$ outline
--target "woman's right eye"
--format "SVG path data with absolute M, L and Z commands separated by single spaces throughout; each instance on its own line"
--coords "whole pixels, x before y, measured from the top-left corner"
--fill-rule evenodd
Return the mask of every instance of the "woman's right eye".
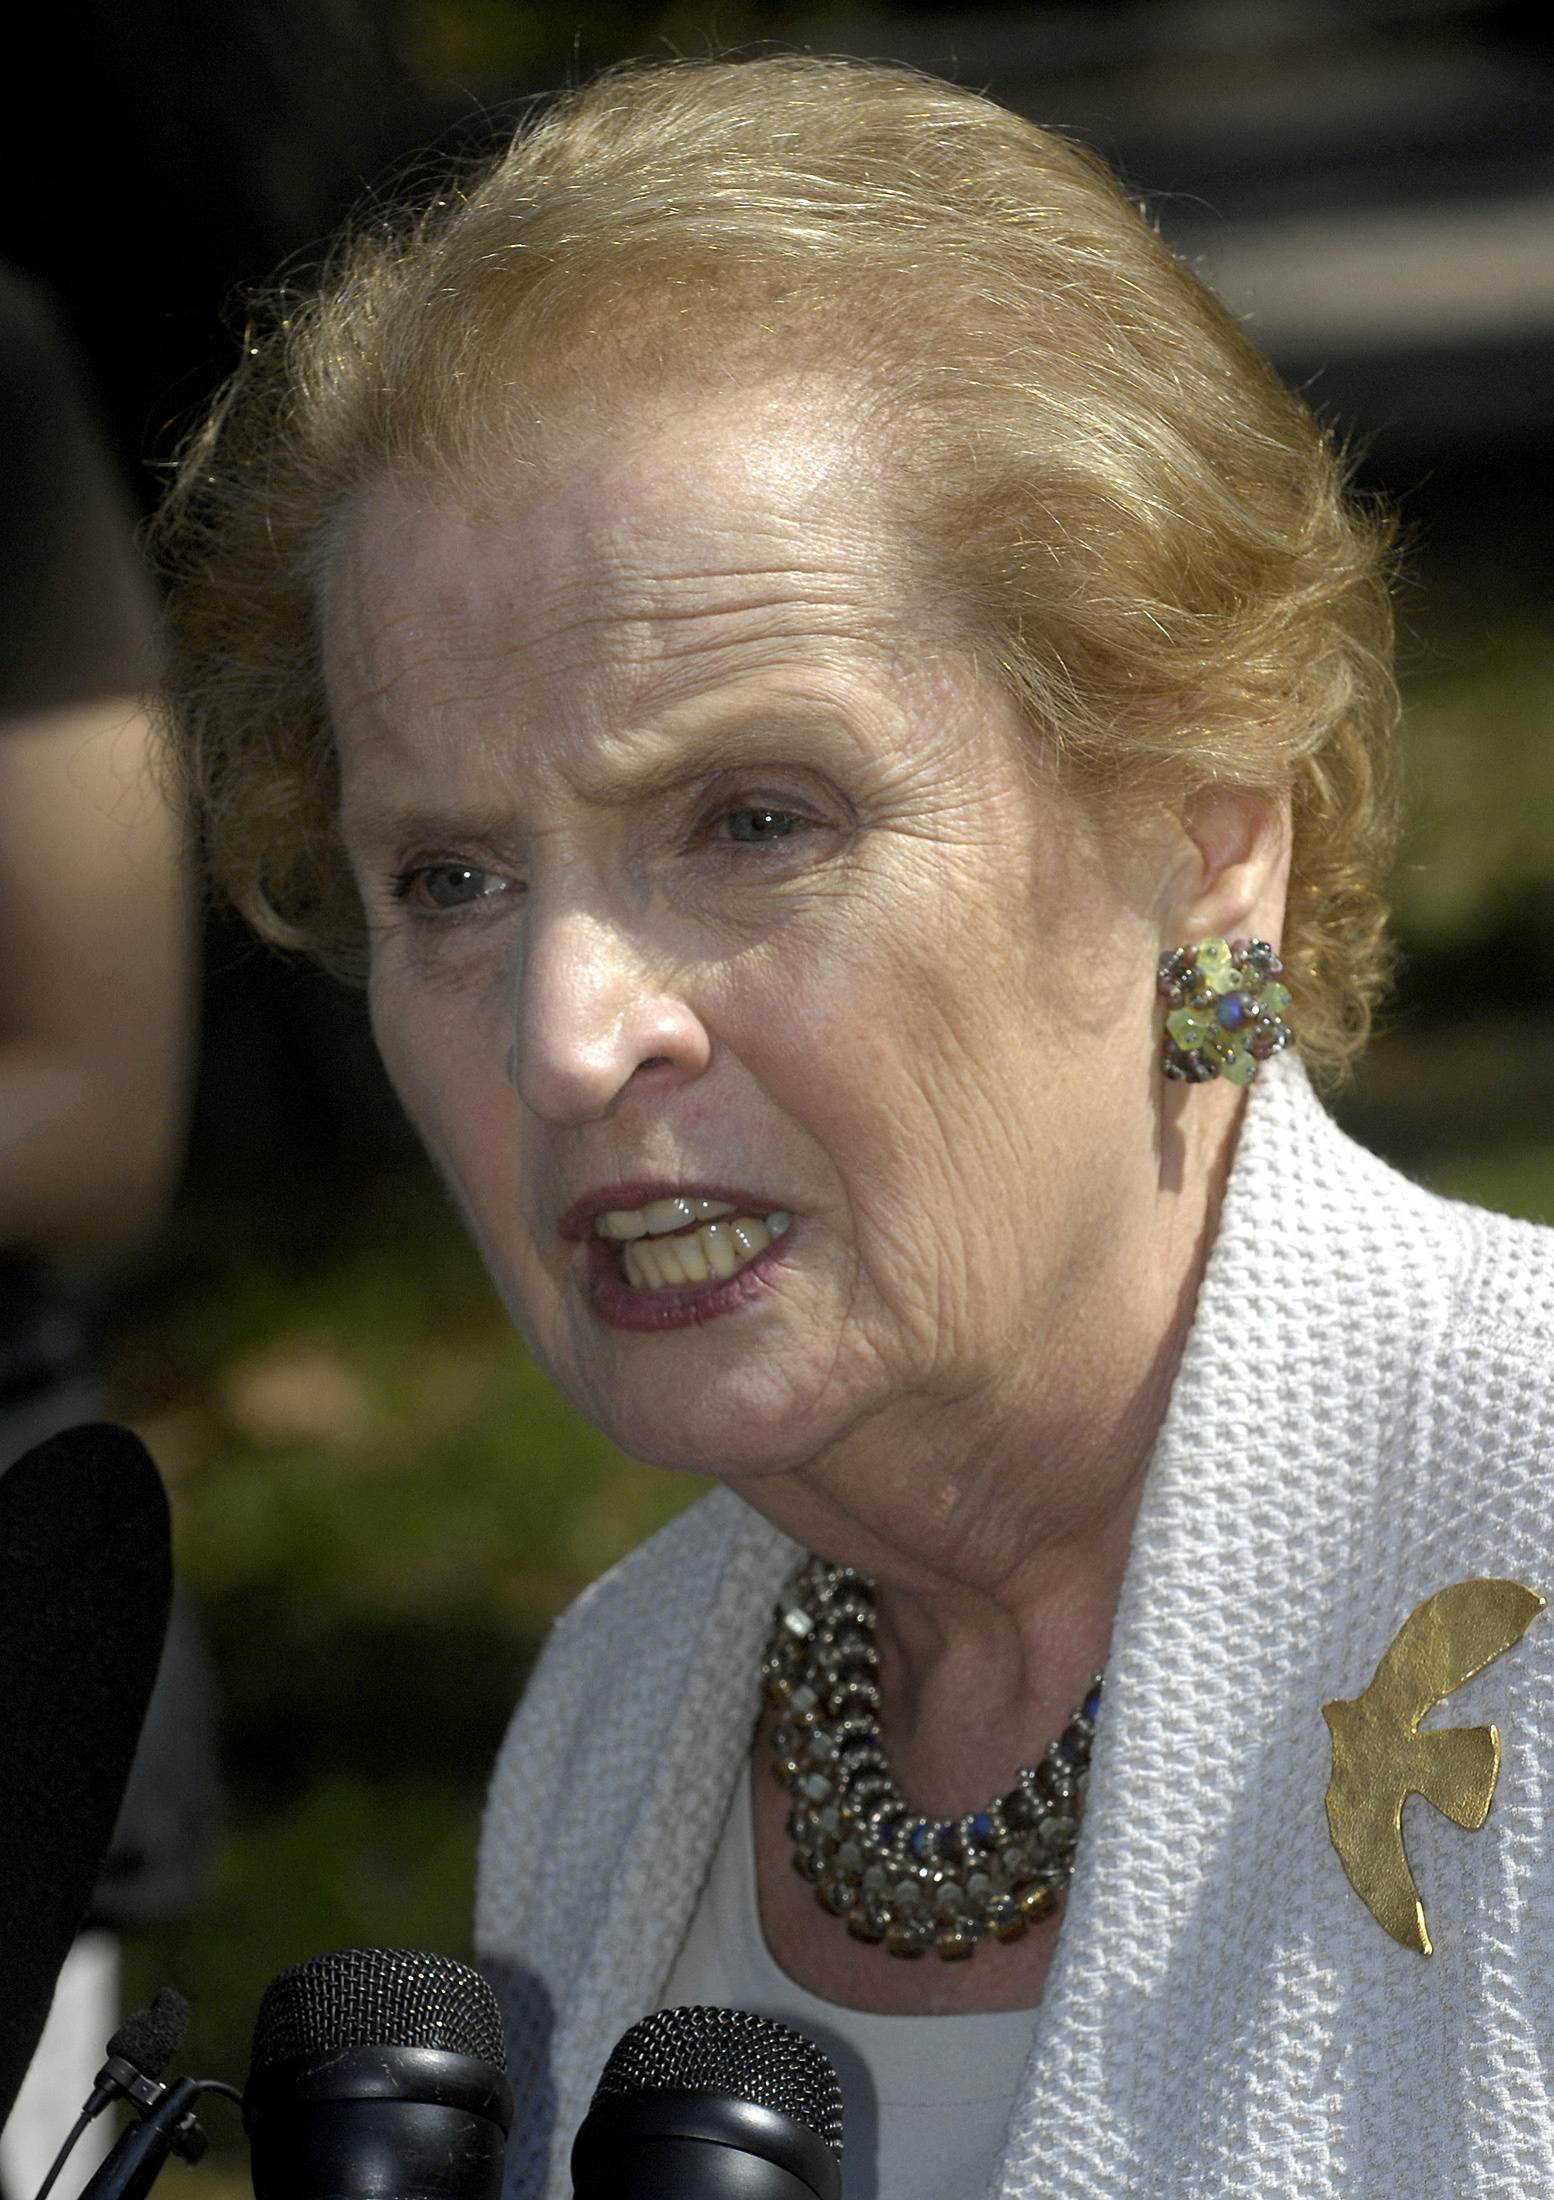
M 413 866 L 398 875 L 392 884 L 395 899 L 424 910 L 450 911 L 468 907 L 476 902 L 506 893 L 511 882 L 501 875 L 467 864 L 447 862 Z

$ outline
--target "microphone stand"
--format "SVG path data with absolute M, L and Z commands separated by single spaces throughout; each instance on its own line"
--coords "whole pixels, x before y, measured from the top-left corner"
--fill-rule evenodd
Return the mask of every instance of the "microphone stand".
M 171 2152 L 192 2165 L 202 2157 L 209 2142 L 194 2113 L 194 2105 L 203 2094 L 216 2092 L 241 2104 L 242 2094 L 222 2080 L 203 2080 L 185 2076 L 168 2086 L 145 2084 L 136 2088 L 135 2098 L 146 2107 L 140 2121 L 128 2126 L 80 2194 L 80 2200 L 143 2200 Z M 43 2200 L 64 2159 L 62 2154 L 37 2198 Z M 145 2095 L 154 2091 L 154 2098 L 148 2102 Z
M 141 2121 L 128 2127 L 83 2189 L 79 2200 L 143 2200 L 170 2153 L 176 2151 L 186 2160 L 195 2161 L 205 2150 L 205 2135 L 194 2118 L 193 2105 L 205 2087 L 201 2081 L 185 2076 L 162 2090 L 162 2098 Z

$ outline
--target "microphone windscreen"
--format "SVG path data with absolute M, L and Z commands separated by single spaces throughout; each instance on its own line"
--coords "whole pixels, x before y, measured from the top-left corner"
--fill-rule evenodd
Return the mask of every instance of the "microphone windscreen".
M 834 2067 L 815 2041 L 779 2021 L 739 2009 L 693 2006 L 658 2010 L 631 2027 L 611 2054 L 571 2149 L 574 2200 L 773 2200 L 842 2200 L 843 2097 Z
M 843 2137 L 843 2103 L 839 2079 L 829 2059 L 812 2039 L 780 2022 L 744 2010 L 716 2007 L 682 2007 L 657 2010 L 630 2028 L 617 2043 L 598 2082 L 595 2097 L 638 2097 L 657 2093 L 684 2092 L 722 2094 L 776 2112 L 807 2128 L 839 2156 Z
M 56 1978 L 86 1910 L 108 1848 L 163 1649 L 172 1592 L 168 1507 L 159 1476 L 142 1444 L 127 1430 L 105 1422 L 69 1429 L 39 1445 L 0 1474 L 0 1990 L 0 2123 L 7 2116 L 47 2015 Z
M 499 2200 L 513 2107 L 499 2007 L 481 1974 L 451 1958 L 409 1949 L 347 1949 L 311 1959 L 272 1980 L 259 2007 L 244 2106 L 254 2200 Z
M 359 2046 L 433 2049 L 469 2056 L 506 2071 L 506 2057 L 500 2012 L 489 1983 L 469 1965 L 431 1952 L 385 1948 L 353 1948 L 311 1958 L 279 1974 L 265 1990 L 255 2022 L 251 2067 L 254 2074 L 303 2058 Z
M 145 2076 L 158 2079 L 184 2042 L 193 2015 L 189 2004 L 176 1989 L 162 1987 L 151 2004 L 132 2013 L 107 2042 L 107 2054 L 128 2061 Z

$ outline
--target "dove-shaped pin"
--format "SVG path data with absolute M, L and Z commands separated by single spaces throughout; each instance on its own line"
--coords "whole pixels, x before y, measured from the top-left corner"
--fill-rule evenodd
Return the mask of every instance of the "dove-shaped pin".
M 1471 1578 L 1431 1595 L 1410 1614 L 1383 1655 L 1372 1680 L 1356 1699 L 1329 1701 L 1322 1710 L 1332 1735 L 1333 1768 L 1325 1802 L 1332 1841 L 1352 1886 L 1387 1932 L 1402 1945 L 1430 1956 L 1432 1945 L 1402 1840 L 1401 1815 L 1406 1797 L 1417 1792 L 1466 1830 L 1483 1826 L 1495 1791 L 1501 1757 L 1496 1726 L 1417 1731 L 1425 1713 L 1517 1642 L 1546 1602 L 1540 1594 L 1513 1580 Z

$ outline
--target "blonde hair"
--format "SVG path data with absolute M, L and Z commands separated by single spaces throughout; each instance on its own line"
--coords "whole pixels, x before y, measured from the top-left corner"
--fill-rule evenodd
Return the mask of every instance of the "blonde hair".
M 1336 1082 L 1362 1047 L 1389 964 L 1380 882 L 1393 851 L 1397 801 L 1386 521 L 1351 498 L 1330 438 L 1089 152 L 979 96 L 897 66 L 784 56 L 626 65 L 555 101 L 482 171 L 414 216 L 363 230 L 313 298 L 281 302 L 183 460 L 156 538 L 173 577 L 173 746 L 219 885 L 265 936 L 359 975 L 366 931 L 336 834 L 334 762 L 320 679 L 315 597 L 333 526 L 355 487 L 385 469 L 475 467 L 493 432 L 543 466 L 548 424 L 579 404 L 606 412 L 654 376 L 713 383 L 834 367 L 868 391 L 916 559 L 977 655 L 1019 696 L 1034 733 L 1119 818 L 1214 782 L 1290 793 L 1294 864 L 1283 951 L 1296 991 L 1302 1051 L 1317 1077 Z

